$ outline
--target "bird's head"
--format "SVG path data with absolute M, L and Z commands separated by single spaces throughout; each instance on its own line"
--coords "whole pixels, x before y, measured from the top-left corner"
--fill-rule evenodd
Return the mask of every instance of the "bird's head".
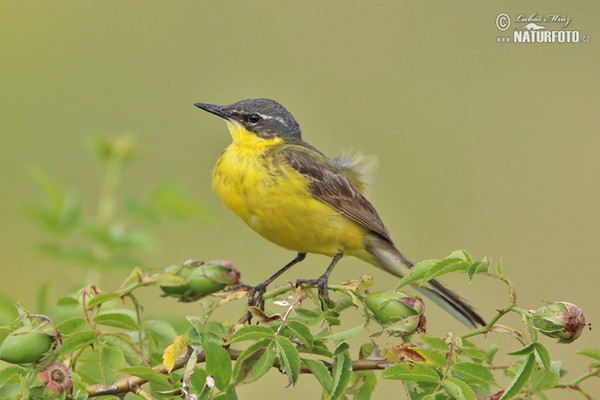
M 273 100 L 264 98 L 258 98 L 239 101 L 230 105 L 218 105 L 203 103 L 195 103 L 194 105 L 206 111 L 225 119 L 234 142 L 242 143 L 255 143 L 279 141 L 293 143 L 302 142 L 300 127 L 290 112 L 277 102 Z

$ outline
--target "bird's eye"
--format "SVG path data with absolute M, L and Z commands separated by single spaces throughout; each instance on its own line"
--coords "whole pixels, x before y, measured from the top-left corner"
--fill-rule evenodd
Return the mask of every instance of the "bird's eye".
M 261 118 L 260 115 L 256 114 L 252 114 L 248 116 L 248 122 L 255 124 L 259 122 Z

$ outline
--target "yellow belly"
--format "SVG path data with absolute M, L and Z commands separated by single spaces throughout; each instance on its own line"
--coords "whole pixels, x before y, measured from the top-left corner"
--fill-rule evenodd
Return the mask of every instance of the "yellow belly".
M 298 252 L 317 253 L 332 256 L 341 251 L 352 256 L 364 252 L 363 238 L 364 228 L 331 207 L 312 197 L 309 191 L 307 179 L 290 167 L 284 164 L 275 165 L 273 159 L 263 156 L 268 149 L 246 148 L 232 143 L 225 151 L 219 160 L 213 174 L 213 184 L 216 191 L 225 204 L 254 230 L 268 240 L 280 246 Z

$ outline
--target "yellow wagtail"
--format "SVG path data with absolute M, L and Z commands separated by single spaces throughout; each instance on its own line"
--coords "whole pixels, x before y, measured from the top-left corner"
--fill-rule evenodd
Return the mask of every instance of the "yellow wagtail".
M 295 258 L 262 283 L 251 288 L 249 305 L 261 305 L 262 296 L 270 283 L 285 271 L 305 258 L 306 253 L 316 253 L 334 257 L 325 273 L 318 279 L 298 280 L 296 284 L 316 284 L 320 295 L 328 301 L 327 282 L 333 268 L 343 255 L 355 256 L 398 277 L 404 276 L 413 264 L 397 250 L 381 218 L 371 203 L 363 196 L 360 172 L 351 163 L 330 159 L 302 139 L 300 127 L 290 112 L 274 100 L 261 98 L 240 101 L 227 106 L 199 103 L 195 106 L 225 119 L 233 140 L 220 157 L 213 172 L 213 186 L 223 202 L 249 226 L 269 241 L 297 253 Z M 486 324 L 480 315 L 457 295 L 434 280 L 415 287 L 469 327 Z

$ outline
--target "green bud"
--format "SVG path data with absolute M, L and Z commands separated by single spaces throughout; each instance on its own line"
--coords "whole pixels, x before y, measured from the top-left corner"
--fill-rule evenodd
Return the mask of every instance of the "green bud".
M 196 268 L 189 276 L 189 285 L 191 290 L 198 294 L 208 294 L 220 291 L 227 286 L 234 285 L 239 283 L 240 274 L 230 262 L 220 260 L 216 260 Z
M 46 323 L 42 323 L 39 327 L 25 326 L 17 329 L 12 332 L 4 339 L 0 345 L 0 359 L 13 364 L 25 364 L 37 362 L 42 359 L 51 348 L 56 334 L 52 327 Z
M 189 262 L 185 262 L 180 265 L 172 265 L 165 269 L 165 273 L 166 272 L 173 274 L 178 275 L 184 278 L 189 279 L 191 274 L 197 266 L 203 263 L 200 261 Z M 173 286 L 160 286 L 165 295 L 178 298 L 182 298 L 186 296 L 186 294 L 191 294 L 191 292 L 188 281 L 187 283 L 181 285 Z
M 558 339 L 558 343 L 570 343 L 577 339 L 581 334 L 586 324 L 585 317 L 583 311 L 573 304 L 566 302 L 556 302 L 540 308 L 534 312 L 532 319 L 533 327 L 544 335 Z
M 387 331 L 397 336 L 407 337 L 417 331 L 424 331 L 425 326 L 424 303 L 419 298 L 411 297 L 401 292 L 385 291 L 372 293 L 366 296 L 365 301 L 366 306 L 373 314 L 374 319 L 381 323 L 385 327 Z
M 172 265 L 164 271 L 181 276 L 187 280 L 185 284 L 174 286 L 160 286 L 165 295 L 177 298 L 183 302 L 189 302 L 197 300 L 208 294 L 220 291 L 227 286 L 238 284 L 239 280 L 240 274 L 230 262 L 221 260 L 215 260 L 206 264 L 201 261 L 189 260 L 180 265 Z

